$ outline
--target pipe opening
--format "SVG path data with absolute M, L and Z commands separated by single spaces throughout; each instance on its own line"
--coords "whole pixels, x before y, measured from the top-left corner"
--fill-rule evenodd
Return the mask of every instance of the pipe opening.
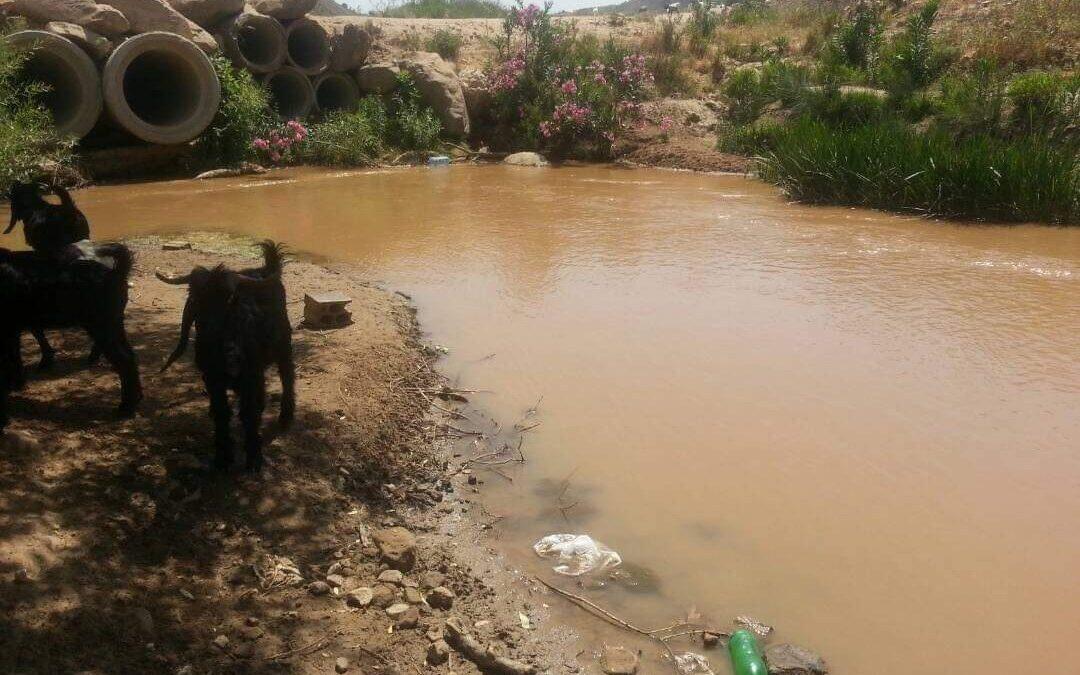
M 270 93 L 271 107 L 282 117 L 288 119 L 302 118 L 308 114 L 312 105 L 312 91 L 311 86 L 306 77 L 294 70 L 284 70 L 266 77 L 266 85 Z
M 320 72 L 328 66 L 330 54 L 330 44 L 326 33 L 319 25 L 307 20 L 300 20 L 289 26 L 287 40 L 289 58 L 294 65 L 313 74 Z
M 358 104 L 358 92 L 356 87 L 347 76 L 334 74 L 322 78 L 316 85 L 316 104 L 321 111 L 326 112 L 341 110 L 355 110 Z
M 33 50 L 22 66 L 21 77 L 29 82 L 39 82 L 47 88 L 39 96 L 40 103 L 51 115 L 56 127 L 63 129 L 72 124 L 86 104 L 82 94 L 83 89 L 79 75 L 71 66 L 69 62 L 57 54 L 43 48 Z
M 244 59 L 257 66 L 271 67 L 278 64 L 281 52 L 280 37 L 280 28 L 275 25 L 271 25 L 272 21 L 252 20 L 246 20 L 239 28 L 237 32 L 237 46 Z
M 199 74 L 187 59 L 178 54 L 164 51 L 147 51 L 134 58 L 123 75 L 123 93 L 127 103 L 133 113 L 144 122 L 158 126 L 169 126 L 181 123 L 195 115 L 199 108 L 202 92 Z

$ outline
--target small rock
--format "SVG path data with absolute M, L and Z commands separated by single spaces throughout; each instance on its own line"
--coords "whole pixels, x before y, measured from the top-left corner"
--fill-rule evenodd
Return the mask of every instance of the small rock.
M 378 581 L 386 583 L 398 585 L 402 584 L 404 578 L 401 571 L 394 569 L 390 569 L 382 572 L 378 577 Z
M 256 627 L 260 625 L 260 621 L 257 617 L 250 616 L 245 619 L 245 624 L 250 627 Z
M 807 649 L 786 643 L 767 646 L 764 655 L 770 675 L 826 675 L 828 671 L 827 664 L 821 657 Z
M 192 243 L 184 241 L 170 241 L 162 243 L 162 250 L 167 251 L 192 250 Z
M 448 644 L 445 640 L 440 639 L 429 645 L 426 658 L 429 665 L 435 666 L 443 664 L 448 661 L 450 653 L 450 648 Z
M 469 475 L 467 479 L 467 483 L 470 485 L 476 485 L 478 481 L 476 475 Z
M 401 583 L 402 586 L 406 588 L 419 588 L 419 584 L 415 581 L 408 578 L 404 578 Z
M 608 675 L 636 675 L 639 665 L 639 659 L 638 655 L 621 646 L 612 646 L 605 644 L 602 651 L 600 664 L 604 672 Z
M 0 449 L 24 452 L 36 451 L 40 447 L 40 443 L 30 434 L 24 431 L 7 430 L 0 433 Z
M 405 614 L 410 608 L 409 604 L 401 603 L 397 603 L 388 607 L 385 611 L 387 615 L 396 620 Z
M 456 597 L 453 591 L 443 585 L 432 590 L 427 599 L 428 604 L 432 607 L 436 609 L 448 610 L 452 608 L 454 601 Z
M 384 609 L 395 603 L 397 599 L 397 592 L 394 587 L 383 584 L 379 584 L 372 589 L 373 595 L 371 603 L 376 607 Z
M 404 597 L 406 602 L 413 605 L 423 603 L 423 598 L 420 593 L 419 589 L 408 587 L 404 591 Z
M 20 584 L 28 584 L 32 582 L 32 579 L 28 571 L 25 567 L 21 567 L 13 573 L 13 582 Z
M 719 633 L 708 631 L 704 631 L 702 634 L 703 645 L 708 648 L 716 647 L 720 640 L 721 636 Z
M 314 596 L 320 596 L 328 594 L 331 587 L 327 582 L 321 581 L 314 581 L 308 587 L 309 593 Z
M 419 612 L 415 606 L 409 606 L 407 610 L 396 620 L 395 626 L 398 630 L 415 628 L 418 626 L 420 617 Z
M 437 642 L 444 639 L 444 631 L 440 628 L 434 628 L 427 631 L 425 637 L 431 642 Z
M 138 607 L 131 610 L 132 621 L 144 637 L 149 638 L 153 638 L 155 631 L 155 624 L 151 613 L 146 608 Z
M 344 586 L 346 582 L 345 578 L 343 576 L 336 574 L 331 574 L 326 577 L 326 582 L 330 587 L 335 588 L 340 588 Z
M 433 589 L 443 585 L 445 581 L 445 575 L 440 572 L 432 570 L 424 573 L 421 577 L 420 584 L 423 589 Z
M 347 658 L 343 657 L 338 657 L 335 662 L 335 672 L 340 674 L 345 673 L 349 670 L 350 664 Z
M 405 572 L 410 571 L 415 563 L 415 555 L 416 541 L 411 532 L 401 527 L 390 527 L 376 532 L 374 536 L 382 560 L 392 568 Z
M 509 165 L 520 166 L 542 167 L 548 164 L 544 157 L 537 153 L 533 152 L 520 152 L 509 155 L 504 159 L 504 163 Z
M 220 649 L 224 650 L 228 647 L 230 642 L 228 637 L 224 635 L 219 635 L 213 640 L 213 644 Z
M 374 594 L 372 588 L 362 587 L 349 592 L 346 597 L 346 604 L 351 607 L 362 608 L 366 607 L 372 603 Z

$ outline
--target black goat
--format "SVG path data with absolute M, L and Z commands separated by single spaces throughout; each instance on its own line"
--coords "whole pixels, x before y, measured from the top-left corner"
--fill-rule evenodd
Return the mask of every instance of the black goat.
M 270 241 L 260 243 L 265 263 L 261 268 L 232 271 L 221 265 L 209 270 L 200 266 L 185 276 L 171 277 L 158 273 L 158 279 L 170 284 L 188 284 L 189 292 L 183 311 L 179 343 L 162 368 L 166 369 L 183 354 L 188 344 L 191 326 L 196 328 L 195 360 L 203 378 L 210 400 L 210 411 L 215 423 L 215 466 L 223 469 L 231 466 L 233 444 L 229 427 L 232 412 L 227 395 L 230 389 L 238 395 L 248 471 L 259 471 L 263 462 L 260 430 L 266 395 L 265 369 L 275 363 L 283 386 L 279 423 L 286 428 L 293 420 L 295 409 L 295 373 L 285 291 L 281 278 L 283 263 L 283 247 Z
M 124 324 L 124 315 L 128 297 L 128 278 L 133 265 L 133 255 L 128 248 L 119 243 L 94 247 L 81 253 L 80 257 L 65 261 L 52 260 L 31 252 L 13 252 L 0 248 L 0 314 L 5 320 L 0 326 L 0 430 L 7 424 L 6 400 L 10 390 L 20 388 L 25 381 L 19 347 L 21 333 L 26 330 L 38 331 L 48 328 L 83 328 L 119 374 L 121 386 L 120 414 L 126 416 L 133 414 L 142 397 L 141 383 L 135 354 L 128 340 Z
M 50 258 L 71 257 L 79 253 L 69 248 L 72 244 L 89 239 L 90 231 L 86 217 L 76 205 L 67 190 L 59 186 L 52 188 L 62 203 L 58 205 L 48 202 L 41 195 L 42 188 L 39 184 L 14 182 L 9 191 L 11 220 L 4 234 L 9 234 L 21 220 L 24 225 L 24 237 L 27 244 L 35 251 Z M 41 356 L 39 368 L 48 369 L 54 362 L 55 351 L 48 342 L 43 330 L 33 328 L 33 334 L 40 348 Z M 100 352 L 95 345 L 88 359 L 91 366 L 100 359 Z

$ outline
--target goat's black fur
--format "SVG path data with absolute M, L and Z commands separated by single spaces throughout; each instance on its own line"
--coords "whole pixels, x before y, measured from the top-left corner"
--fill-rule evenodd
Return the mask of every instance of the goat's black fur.
M 85 216 L 75 204 L 70 194 L 61 186 L 51 188 L 61 201 L 58 206 L 43 199 L 39 184 L 14 182 L 9 191 L 11 220 L 4 234 L 10 233 L 19 222 L 23 222 L 25 242 L 35 251 L 46 257 L 59 258 L 65 254 L 70 245 L 90 238 L 89 224 Z M 50 367 L 54 361 L 55 351 L 48 342 L 42 329 L 34 329 L 33 334 L 40 348 L 41 356 L 39 367 L 44 370 Z M 91 365 L 99 361 L 100 351 L 95 346 L 88 359 Z
M 124 324 L 124 317 L 128 296 L 128 278 L 134 262 L 131 250 L 120 244 L 96 246 L 91 255 L 65 261 L 50 259 L 33 252 L 13 252 L 0 248 L 0 315 L 6 319 L 0 327 L 0 429 L 7 423 L 6 400 L 9 391 L 23 386 L 24 376 L 20 352 L 20 335 L 25 329 L 37 332 L 50 328 L 83 328 L 119 375 L 121 384 L 120 415 L 132 415 L 143 395 L 135 353 L 129 343 Z
M 243 428 L 247 470 L 258 471 L 262 465 L 261 419 L 266 399 L 265 371 L 271 365 L 277 366 L 283 389 L 279 422 L 284 427 L 291 423 L 295 409 L 295 373 L 285 291 L 281 278 L 284 251 L 280 245 L 267 241 L 261 244 L 264 261 L 263 267 L 236 271 L 220 266 L 211 269 L 196 267 L 185 278 L 165 281 L 189 284 L 189 294 L 184 307 L 179 342 L 163 368 L 168 368 L 186 350 L 192 324 L 196 327 L 195 362 L 202 375 L 210 400 L 210 411 L 215 423 L 215 465 L 223 469 L 231 465 L 233 443 L 228 426 L 232 415 L 227 391 L 235 392 L 239 401 L 239 413 Z

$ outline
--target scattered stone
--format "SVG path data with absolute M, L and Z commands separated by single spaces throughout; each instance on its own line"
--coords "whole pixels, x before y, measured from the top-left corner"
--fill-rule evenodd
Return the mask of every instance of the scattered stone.
M 414 588 L 419 589 L 419 584 L 415 581 L 408 578 L 404 578 L 401 583 L 402 586 L 406 588 Z
M 432 570 L 424 573 L 421 577 L 420 586 L 425 589 L 433 589 L 443 585 L 445 581 L 445 575 L 440 572 Z
M 316 581 L 309 584 L 308 589 L 309 593 L 314 596 L 322 596 L 328 594 L 330 591 L 330 586 L 327 582 L 321 581 Z
M 750 631 L 760 638 L 766 638 L 773 632 L 774 628 L 752 617 L 744 615 L 740 615 L 733 618 L 733 623 L 737 626 Z
M 444 586 L 439 586 L 431 591 L 427 598 L 427 602 L 432 608 L 444 610 L 448 610 L 452 608 L 454 601 L 456 597 L 453 591 Z
M 371 588 L 365 587 L 361 587 L 349 592 L 346 597 L 346 604 L 351 607 L 362 608 L 366 607 L 372 603 L 374 593 Z
M 104 61 L 114 49 L 114 44 L 107 38 L 86 27 L 72 23 L 60 21 L 55 21 L 45 24 L 45 30 L 49 32 L 71 40 L 97 61 Z
M 411 74 L 415 84 L 425 103 L 431 107 L 442 123 L 444 132 L 453 138 L 466 138 L 470 131 L 470 120 L 461 83 L 454 69 L 436 53 L 424 52 L 413 52 L 398 60 L 397 64 L 400 69 Z
M 382 571 L 382 573 L 378 576 L 378 581 L 390 584 L 401 585 L 403 581 L 404 577 L 401 571 L 393 569 Z
M 331 574 L 326 577 L 326 583 L 330 585 L 333 588 L 341 588 L 346 584 L 346 580 L 343 576 L 336 574 Z
M 398 618 L 394 627 L 400 630 L 417 628 L 419 621 L 419 612 L 415 606 L 409 606 L 407 610 Z
M 131 610 L 131 620 L 142 636 L 149 639 L 153 637 L 155 633 L 155 625 L 154 620 L 150 612 L 146 608 L 140 607 L 136 607 Z
M 391 92 L 394 88 L 401 70 L 395 63 L 381 62 L 365 65 L 357 70 L 355 76 L 362 92 L 366 93 L 383 94 Z
M 425 637 L 431 642 L 436 642 L 440 641 L 444 639 L 444 635 L 441 628 L 432 628 L 426 632 Z
M 405 614 L 411 607 L 407 604 L 403 603 L 397 603 L 388 607 L 385 611 L 387 615 L 396 620 Z
M 0 449 L 24 452 L 38 451 L 40 445 L 38 440 L 25 431 L 7 430 L 0 433 Z
M 259 13 L 266 14 L 282 21 L 302 18 L 316 6 L 318 0 L 254 0 L 252 4 Z
M 419 589 L 410 587 L 404 589 L 404 597 L 407 603 L 414 605 L 419 604 L 424 601 L 420 593 Z
M 340 292 L 326 292 L 326 293 L 304 294 L 304 326 L 317 329 L 347 326 L 352 320 L 352 316 L 346 306 L 353 301 L 350 297 Z
M 605 643 L 601 654 L 600 665 L 604 672 L 609 675 L 636 675 L 639 665 L 639 659 L 638 655 L 621 646 L 612 646 Z
M 206 29 L 210 29 L 222 20 L 240 13 L 244 8 L 244 0 L 167 0 L 168 4 L 186 18 Z
M 383 584 L 378 584 L 372 590 L 373 596 L 370 604 L 376 607 L 384 609 L 395 603 L 397 599 L 397 591 L 393 587 Z
M 260 621 L 257 617 L 250 616 L 245 619 L 245 624 L 250 627 L 256 627 L 260 625 Z
M 248 162 L 245 162 L 237 167 L 216 169 L 203 172 L 194 177 L 195 180 L 203 180 L 266 173 L 268 170 L 260 165 Z
M 444 664 L 449 660 L 450 648 L 448 644 L 444 640 L 440 639 L 433 642 L 428 647 L 426 660 L 429 665 L 435 666 Z
M 343 657 L 338 657 L 335 662 L 335 672 L 340 674 L 345 673 L 349 670 L 350 664 L 347 658 Z
M 228 648 L 230 641 L 228 637 L 222 634 L 217 636 L 213 641 L 213 644 L 218 648 L 224 650 Z
M 717 646 L 722 636 L 718 633 L 706 630 L 702 634 L 703 645 L 708 648 L 712 648 Z
M 131 25 L 123 13 L 112 7 L 89 0 L 15 0 L 13 5 L 14 13 L 24 16 L 36 23 L 41 24 L 55 21 L 68 22 L 87 28 L 107 37 L 117 37 L 129 31 Z
M 171 6 L 162 0 L 107 0 L 106 4 L 122 12 L 130 24 L 130 32 L 137 34 L 149 32 L 162 31 L 177 34 L 193 42 L 206 53 L 211 54 L 218 52 L 218 45 L 212 36 L 202 28 L 179 13 Z M 97 32 L 108 35 L 99 30 Z
M 510 165 L 519 166 L 540 167 L 549 165 L 542 155 L 534 152 L 520 152 L 509 155 L 504 159 L 504 163 Z
M 192 250 L 192 243 L 184 241 L 170 241 L 162 243 L 162 250 L 167 251 Z
M 821 657 L 807 649 L 786 643 L 767 646 L 764 655 L 770 675 L 826 675 L 828 671 L 827 664 Z
M 415 563 L 415 555 L 416 541 L 411 532 L 401 527 L 392 527 L 375 532 L 374 538 L 379 550 L 381 559 L 393 568 L 405 572 L 411 570 Z

